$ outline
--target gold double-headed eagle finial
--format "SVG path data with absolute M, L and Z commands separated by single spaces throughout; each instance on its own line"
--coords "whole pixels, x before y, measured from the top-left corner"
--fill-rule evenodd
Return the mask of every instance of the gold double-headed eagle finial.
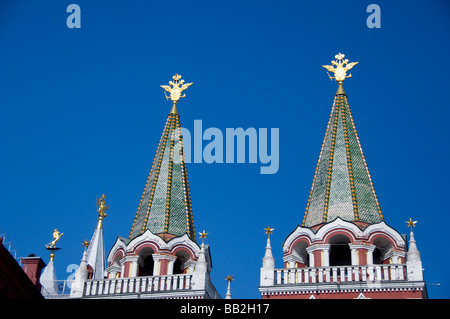
M 106 200 L 105 202 L 106 196 L 104 193 L 100 198 L 100 200 L 97 196 L 97 211 L 99 215 L 98 220 L 98 224 L 97 228 L 102 228 L 102 223 L 104 218 L 107 216 L 106 211 L 109 207 L 109 205 L 106 205 Z
M 343 81 L 347 78 L 351 77 L 353 75 L 349 74 L 347 76 L 347 71 L 348 71 L 354 67 L 354 66 L 359 63 L 357 62 L 348 63 L 349 59 L 344 59 L 345 55 L 341 53 L 335 55 L 335 61 L 331 61 L 331 65 L 323 65 L 323 67 L 329 71 L 334 73 L 334 77 L 332 76 L 327 72 L 328 75 L 330 79 L 331 80 L 335 79 L 338 83 L 342 84 Z
M 172 109 L 170 113 L 177 113 L 176 105 L 178 101 L 181 98 L 183 98 L 187 95 L 183 94 L 182 96 L 182 92 L 186 90 L 187 88 L 193 84 L 194 83 L 184 83 L 185 81 L 181 79 L 181 75 L 177 74 L 176 74 L 172 77 L 174 81 L 169 81 L 169 85 L 161 85 L 162 88 L 166 91 L 170 93 L 170 96 L 167 96 L 166 92 L 164 92 L 165 95 L 167 100 L 171 99 L 173 103 L 173 105 Z

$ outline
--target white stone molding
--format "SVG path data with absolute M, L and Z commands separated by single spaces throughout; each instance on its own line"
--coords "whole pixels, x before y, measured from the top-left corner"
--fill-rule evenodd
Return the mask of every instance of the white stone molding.
M 126 248 L 126 244 L 118 237 L 115 242 L 108 255 L 107 260 L 107 264 L 110 265 L 114 262 L 114 259 L 116 255 L 119 251 L 123 251 L 123 255 L 125 255 Z
M 327 244 L 328 239 L 336 232 L 344 232 L 349 235 L 351 243 L 363 242 L 368 243 L 374 240 L 378 236 L 382 235 L 384 237 L 394 245 L 394 250 L 401 251 L 405 249 L 405 242 L 401 235 L 395 230 L 389 226 L 383 221 L 379 223 L 370 225 L 363 230 L 353 223 L 345 221 L 340 218 L 338 218 L 331 222 L 326 224 L 325 224 L 314 233 L 311 229 L 307 227 L 299 226 L 287 237 L 283 244 L 283 252 L 287 255 L 292 254 L 295 245 L 299 239 L 304 238 L 310 242 L 309 248 L 321 244 Z

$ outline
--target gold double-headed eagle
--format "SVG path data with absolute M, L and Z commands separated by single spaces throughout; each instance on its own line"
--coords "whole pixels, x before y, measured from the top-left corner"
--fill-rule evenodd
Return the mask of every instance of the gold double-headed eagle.
M 331 80 L 335 79 L 338 83 L 342 84 L 343 81 L 347 78 L 351 77 L 353 75 L 349 74 L 347 76 L 347 71 L 353 68 L 358 62 L 356 62 L 348 63 L 349 59 L 344 59 L 345 55 L 340 53 L 336 55 L 335 56 L 336 61 L 331 61 L 331 65 L 323 65 L 323 67 L 329 71 L 334 73 L 334 77 L 332 77 L 327 71 L 327 73 Z
M 106 211 L 109 207 L 109 205 L 106 205 L 106 200 L 105 202 L 106 197 L 104 193 L 100 198 L 100 200 L 97 196 L 97 207 L 98 205 L 97 212 L 99 213 L 99 217 L 103 218 L 107 216 Z
M 188 83 L 184 84 L 185 80 L 181 80 L 181 75 L 176 74 L 172 77 L 174 81 L 169 81 L 169 85 L 161 85 L 162 88 L 166 91 L 170 93 L 170 98 L 164 91 L 167 100 L 171 99 L 174 104 L 176 104 L 180 98 L 184 98 L 185 94 L 181 95 L 181 93 L 185 90 L 191 85 L 194 83 Z

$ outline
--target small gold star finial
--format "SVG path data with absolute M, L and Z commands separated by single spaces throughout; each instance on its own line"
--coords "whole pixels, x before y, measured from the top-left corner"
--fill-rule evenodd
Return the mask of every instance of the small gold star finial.
M 411 233 L 414 226 L 415 228 L 415 224 L 417 223 L 417 221 L 413 221 L 410 217 L 410 220 L 405 222 L 407 223 L 407 226 L 411 228 Z
M 207 238 L 208 233 L 204 232 L 206 231 L 204 229 L 203 232 L 199 233 L 200 235 L 201 240 L 202 238 L 202 246 L 204 243 L 204 239 Z
M 178 101 L 180 98 L 184 98 L 186 96 L 185 94 L 181 95 L 181 93 L 194 83 L 188 83 L 184 84 L 184 80 L 181 80 L 181 75 L 176 74 L 172 77 L 174 81 L 169 81 L 169 85 L 161 85 L 162 88 L 166 91 L 170 93 L 170 97 L 167 96 L 166 92 L 164 92 L 165 95 L 167 100 L 171 99 L 173 103 L 173 105 L 172 109 L 170 113 L 177 113 L 176 105 Z
M 86 240 L 85 239 L 82 243 L 82 245 L 86 248 L 84 248 L 86 252 L 87 247 L 91 244 Z
M 226 280 L 230 283 L 232 280 L 233 282 L 233 275 L 228 275 L 228 273 L 225 279 Z
M 336 61 L 331 61 L 332 66 L 330 65 L 323 65 L 323 67 L 327 69 L 329 71 L 334 73 L 334 77 L 330 76 L 331 75 L 327 72 L 329 76 L 330 80 L 331 80 L 335 79 L 338 83 L 342 84 L 342 83 L 345 79 L 350 77 L 352 76 L 351 74 L 347 75 L 347 71 L 353 68 L 358 62 L 356 62 L 348 63 L 349 59 L 344 59 L 345 55 L 340 53 L 336 55 L 335 56 Z
M 265 232 L 268 236 L 269 239 L 270 237 L 270 236 L 273 232 L 274 228 L 272 228 L 269 226 L 268 225 L 265 229 L 264 227 L 265 231 Z

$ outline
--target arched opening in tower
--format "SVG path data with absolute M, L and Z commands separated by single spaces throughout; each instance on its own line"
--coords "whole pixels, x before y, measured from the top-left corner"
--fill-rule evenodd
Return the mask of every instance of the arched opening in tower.
M 153 258 L 154 250 L 149 247 L 145 247 L 139 251 L 139 257 L 138 261 L 139 267 L 139 276 L 152 276 L 154 275 L 153 270 L 154 272 L 154 262 Z
M 373 254 L 373 264 L 382 264 L 382 253 L 381 251 L 378 247 L 374 249 Z
M 179 258 L 177 258 L 174 263 L 173 273 L 174 275 L 178 274 L 182 274 L 183 273 L 182 264 L 183 264 L 181 259 Z
M 350 241 L 349 238 L 343 235 L 337 235 L 330 239 L 330 245 L 329 262 L 330 266 L 338 266 L 351 265 L 351 251 L 349 245 Z
M 151 255 L 149 255 L 143 259 L 143 265 L 141 275 L 144 276 L 151 276 L 153 275 L 154 263 L 153 256 Z
M 176 258 L 176 259 L 173 265 L 173 273 L 174 275 L 186 273 L 187 262 L 190 260 L 190 256 L 188 252 L 184 249 L 182 248 L 183 249 L 178 249 L 175 254 Z

